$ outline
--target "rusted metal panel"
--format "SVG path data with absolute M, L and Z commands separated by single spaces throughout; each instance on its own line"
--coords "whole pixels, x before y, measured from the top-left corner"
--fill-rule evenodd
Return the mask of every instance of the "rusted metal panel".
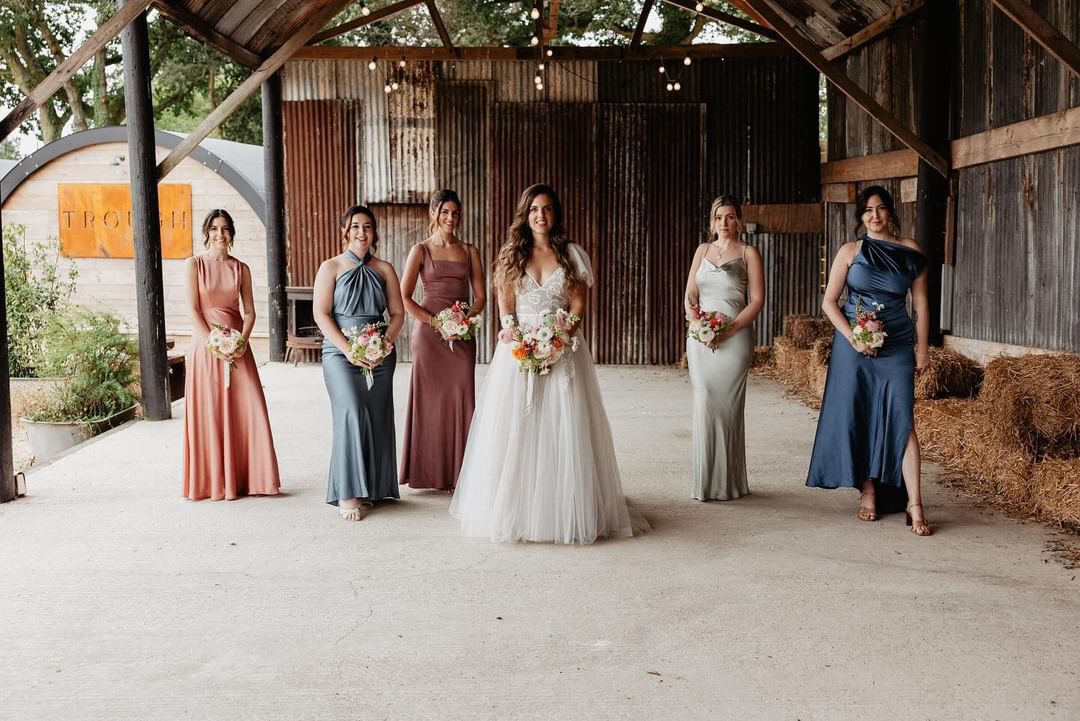
M 289 284 L 295 286 L 313 286 L 315 274 L 321 261 L 340 252 L 341 244 L 338 220 L 343 209 L 357 202 L 357 129 L 361 115 L 361 105 L 354 101 L 316 100 L 283 103 L 285 143 L 287 233 Z
M 491 224 L 490 147 L 490 84 L 482 81 L 440 81 L 436 88 L 436 134 L 434 157 L 436 187 L 454 189 L 462 199 L 462 223 L 459 233 L 464 241 L 475 245 L 484 264 L 486 279 L 490 282 L 489 264 L 502 240 L 501 234 L 494 232 Z M 478 361 L 483 362 L 490 360 L 492 341 L 490 324 L 482 325 L 477 339 Z M 490 286 L 487 290 L 489 316 L 499 312 Z
M 765 304 L 754 328 L 756 345 L 768 345 L 781 332 L 783 316 L 794 313 L 817 315 L 821 310 L 821 297 L 818 285 L 822 234 L 817 233 L 796 234 L 792 233 L 763 233 L 751 236 L 747 241 L 762 254 L 766 292 Z
M 436 71 L 432 63 L 413 63 L 398 71 L 399 89 L 387 94 L 388 130 L 390 162 L 390 187 L 386 191 L 365 186 L 365 192 L 369 198 L 376 196 L 382 201 L 402 203 L 426 203 L 434 184 L 435 89 Z M 376 141 L 365 141 L 365 151 Z
M 379 245 L 375 254 L 393 265 L 399 274 L 404 267 L 409 251 L 413 246 L 426 238 L 428 234 L 429 218 L 426 204 L 380 204 L 370 205 L 378 223 Z M 416 321 L 406 313 L 405 325 L 396 344 L 398 360 L 405 362 L 411 360 L 411 352 L 409 340 Z M 416 297 L 418 301 L 422 296 L 418 283 Z

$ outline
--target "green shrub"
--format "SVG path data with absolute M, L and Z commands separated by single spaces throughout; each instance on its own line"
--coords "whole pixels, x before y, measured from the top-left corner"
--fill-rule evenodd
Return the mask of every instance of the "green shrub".
M 128 408 L 138 402 L 136 380 L 138 351 L 135 341 L 123 332 L 121 320 L 112 314 L 72 307 L 51 317 L 41 333 L 41 370 L 48 375 L 65 376 L 65 382 L 28 410 L 27 417 L 33 421 L 91 423 Z
M 9 376 L 14 377 L 34 377 L 42 374 L 38 368 L 41 361 L 41 332 L 53 314 L 65 306 L 74 289 L 77 270 L 73 264 L 67 263 L 66 274 L 60 267 L 59 252 L 42 243 L 27 244 L 24 226 L 8 224 L 3 227 L 3 262 L 9 346 Z

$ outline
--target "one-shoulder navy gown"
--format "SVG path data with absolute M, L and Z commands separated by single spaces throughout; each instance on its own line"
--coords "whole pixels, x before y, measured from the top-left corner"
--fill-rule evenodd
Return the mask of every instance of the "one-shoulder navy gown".
M 861 247 L 847 272 L 844 314 L 850 320 L 854 319 L 857 299 L 866 310 L 875 310 L 878 319 L 884 322 L 887 335 L 884 344 L 873 357 L 858 353 L 838 330 L 835 336 L 806 486 L 825 488 L 852 487 L 861 489 L 864 481 L 874 480 L 879 513 L 902 510 L 907 501 L 902 476 L 903 457 L 914 420 L 915 326 L 906 309 L 906 296 L 912 284 L 928 265 L 923 253 L 903 245 L 861 236 Z M 874 303 L 885 306 L 876 310 Z

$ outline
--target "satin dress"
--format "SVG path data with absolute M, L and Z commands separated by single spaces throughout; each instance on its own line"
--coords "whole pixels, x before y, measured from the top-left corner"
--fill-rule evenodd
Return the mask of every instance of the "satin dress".
M 822 488 L 852 487 L 861 489 L 866 480 L 875 482 L 878 512 L 895 512 L 907 505 L 902 472 L 904 451 L 914 425 L 915 325 L 906 308 L 906 297 L 913 283 L 928 265 L 925 256 L 919 251 L 900 244 L 862 236 L 860 248 L 847 272 L 844 312 L 849 321 L 855 318 L 857 302 L 866 310 L 874 310 L 885 325 L 886 340 L 874 357 L 857 352 L 838 330 L 835 334 L 806 486 Z
M 337 506 L 341 499 L 379 500 L 399 497 L 396 468 L 396 435 L 394 423 L 393 378 L 396 361 L 396 350 L 373 370 L 374 382 L 369 390 L 362 367 L 353 364 L 330 340 L 324 340 L 322 359 L 323 374 L 332 409 L 332 447 L 326 503 Z M 347 249 L 344 255 L 357 265 L 336 278 L 332 310 L 334 321 L 342 330 L 384 320 L 387 307 L 385 282 L 380 274 L 368 266 L 370 252 L 362 260 Z

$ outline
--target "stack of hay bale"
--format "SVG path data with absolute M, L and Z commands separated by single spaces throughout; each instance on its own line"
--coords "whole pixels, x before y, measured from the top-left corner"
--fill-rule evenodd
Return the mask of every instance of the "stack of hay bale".
M 827 318 L 798 314 L 784 316 L 782 335 L 774 338 L 772 349 L 772 361 L 768 372 L 790 392 L 798 395 L 817 407 L 821 401 L 834 328 Z
M 926 456 L 963 475 L 955 480 L 960 486 L 1016 515 L 1037 517 L 1080 530 L 1080 355 L 1068 353 L 995 358 L 987 366 L 979 397 L 969 401 L 930 401 L 916 404 L 917 427 Z

